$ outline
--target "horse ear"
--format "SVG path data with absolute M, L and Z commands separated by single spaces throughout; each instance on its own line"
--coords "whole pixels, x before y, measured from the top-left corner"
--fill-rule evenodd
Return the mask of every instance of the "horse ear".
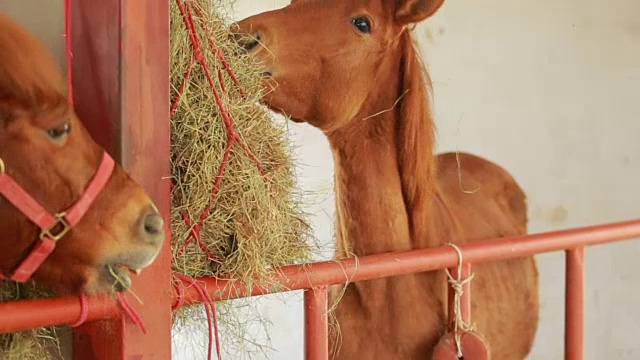
M 398 0 L 395 13 L 395 20 L 402 25 L 406 25 L 422 21 L 428 18 L 437 12 L 444 2 L 446 0 Z

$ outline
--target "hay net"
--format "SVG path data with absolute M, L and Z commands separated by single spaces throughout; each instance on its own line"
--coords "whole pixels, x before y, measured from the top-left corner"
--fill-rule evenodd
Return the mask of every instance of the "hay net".
M 253 57 L 244 54 L 233 40 L 229 31 L 228 2 L 216 0 L 173 0 L 171 6 L 171 98 L 172 240 L 173 270 L 193 277 L 208 276 L 224 276 L 250 283 L 259 281 L 264 287 L 269 281 L 269 271 L 274 267 L 310 260 L 312 232 L 305 220 L 306 215 L 302 210 L 301 194 L 297 192 L 290 146 L 284 128 L 277 126 L 268 110 L 259 104 L 262 93 L 262 67 Z M 268 346 L 268 339 L 254 339 L 251 329 L 261 328 L 261 333 L 268 333 L 268 324 L 248 300 L 217 303 L 224 352 L 234 358 L 245 358 L 252 353 L 262 353 Z M 176 312 L 176 330 L 192 331 L 204 323 L 204 312 L 198 307 Z
M 238 46 L 230 37 L 228 21 L 223 17 L 224 3 L 216 0 L 178 0 L 171 3 L 171 104 L 172 233 L 173 269 L 193 277 L 206 276 L 223 276 L 248 281 L 263 279 L 271 268 L 308 259 L 310 231 L 301 208 L 300 196 L 297 192 L 293 170 L 292 150 L 288 144 L 284 129 L 275 124 L 269 111 L 257 104 L 262 94 L 260 65 L 250 56 L 242 54 Z

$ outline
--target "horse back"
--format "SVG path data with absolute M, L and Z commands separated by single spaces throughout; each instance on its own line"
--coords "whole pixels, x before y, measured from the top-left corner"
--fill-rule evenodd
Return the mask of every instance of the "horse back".
M 527 207 L 525 194 L 513 177 L 504 169 L 498 165 L 482 158 L 468 153 L 444 153 L 437 156 L 438 168 L 438 188 L 440 196 L 459 225 L 463 233 L 463 238 L 469 241 L 515 235 L 524 235 L 527 231 Z

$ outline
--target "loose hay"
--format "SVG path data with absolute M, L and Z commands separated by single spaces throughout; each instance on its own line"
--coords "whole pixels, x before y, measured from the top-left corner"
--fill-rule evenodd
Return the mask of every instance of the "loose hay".
M 261 69 L 252 57 L 240 54 L 237 45 L 229 39 L 228 2 L 217 0 L 186 0 L 204 16 L 193 14 L 202 46 L 202 53 L 211 71 L 224 106 L 233 120 L 239 140 L 246 145 L 246 152 L 237 142 L 232 148 L 226 163 L 226 170 L 213 197 L 214 188 L 229 140 L 222 116 L 202 67 L 195 65 L 171 119 L 172 216 L 172 270 L 194 277 L 207 276 L 225 276 L 250 283 L 268 281 L 269 270 L 275 267 L 309 260 L 311 232 L 301 208 L 301 194 L 297 193 L 293 168 L 292 149 L 287 141 L 285 129 L 275 123 L 269 111 L 258 104 L 262 90 L 260 85 Z M 237 359 L 251 352 L 261 352 L 267 345 L 250 338 L 247 328 L 259 326 L 262 332 L 267 332 L 267 322 L 245 301 L 217 303 L 225 353 L 233 353 Z M 0 360 L 61 360 L 59 336 L 62 331 L 69 332 L 69 328 L 53 327 L 0 335 Z M 171 100 L 176 98 L 194 53 L 185 24 L 176 3 L 171 0 Z M 0 302 L 48 296 L 29 284 L 7 283 L 0 284 Z M 192 228 L 182 219 L 185 212 L 195 224 L 209 205 L 212 212 L 202 223 L 200 232 L 203 243 L 215 258 L 213 262 L 195 242 L 186 247 Z M 176 326 L 197 327 L 205 319 L 200 307 L 188 307 L 176 312 Z M 235 85 L 216 54 L 218 50 L 223 54 L 245 92 Z M 212 50 L 206 42 L 210 36 L 216 48 Z

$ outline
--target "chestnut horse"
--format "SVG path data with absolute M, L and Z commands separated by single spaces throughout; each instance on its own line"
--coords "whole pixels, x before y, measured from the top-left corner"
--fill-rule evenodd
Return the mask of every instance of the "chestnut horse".
M 101 293 L 111 291 L 114 287 L 113 271 L 124 280 L 115 289 L 121 292 L 130 280 L 128 270 L 139 271 L 151 264 L 158 254 L 164 241 L 164 223 L 146 192 L 105 154 L 103 149 L 95 142 L 69 105 L 62 74 L 43 44 L 30 33 L 7 16 L 0 14 L 0 181 L 0 187 L 5 191 L 0 193 L 0 268 L 3 278 L 14 278 L 14 273 L 24 260 L 38 251 L 38 246 L 45 238 L 34 222 L 42 219 L 44 213 L 59 214 L 57 225 L 51 232 L 63 237 L 46 237 L 49 242 L 55 238 L 55 249 L 37 269 L 22 280 L 29 278 L 57 293 Z M 20 188 L 33 200 L 35 205 L 25 211 L 12 203 L 10 195 L 18 196 Z M 84 215 L 67 233 L 61 212 L 72 207 L 75 216 Z M 101 191 L 91 190 L 88 186 L 95 186 L 94 176 L 103 178 Z M 26 217 L 26 213 L 34 213 L 38 203 L 43 210 L 35 219 Z M 94 202 L 87 209 L 86 194 L 97 192 Z
M 415 49 L 410 32 L 412 25 L 431 17 L 445 0 L 299 0 L 284 8 L 247 18 L 234 25 L 239 44 L 265 64 L 265 103 L 273 110 L 320 129 L 327 137 L 334 156 L 337 211 L 337 258 L 442 246 L 450 242 L 457 244 L 491 238 L 525 234 L 527 225 L 525 195 L 512 177 L 498 165 L 469 154 L 434 154 L 434 124 L 430 100 L 431 84 Z M 444 271 L 438 271 L 349 284 L 335 309 L 335 316 L 340 328 L 341 340 L 332 339 L 332 358 L 349 360 L 363 359 L 430 359 L 435 346 L 447 328 L 447 280 Z M 530 352 L 538 324 L 538 275 L 534 259 L 530 257 L 474 266 L 475 277 L 471 284 L 471 320 L 490 345 L 492 359 L 523 359 Z M 332 288 L 332 299 L 337 300 L 343 289 Z

